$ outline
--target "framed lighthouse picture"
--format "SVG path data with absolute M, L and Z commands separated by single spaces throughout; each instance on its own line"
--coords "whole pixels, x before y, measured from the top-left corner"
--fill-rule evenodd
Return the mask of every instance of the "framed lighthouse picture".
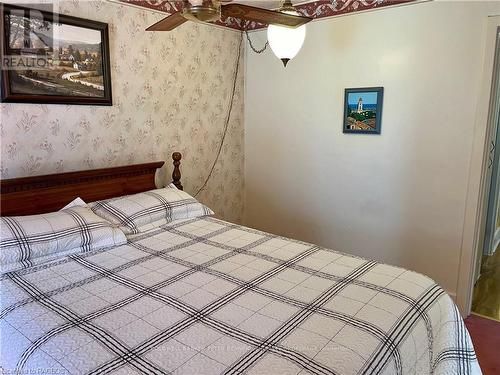
M 381 134 L 381 122 L 383 98 L 383 87 L 372 87 L 368 88 L 351 88 L 345 89 L 343 132 L 346 133 L 375 134 Z

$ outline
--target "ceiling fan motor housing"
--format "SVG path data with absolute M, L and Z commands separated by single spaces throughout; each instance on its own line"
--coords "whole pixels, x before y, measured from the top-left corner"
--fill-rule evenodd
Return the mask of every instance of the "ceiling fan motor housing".
M 206 1 L 198 1 L 194 4 L 187 2 L 186 6 L 182 9 L 182 16 L 189 20 L 197 22 L 211 22 L 219 20 L 221 16 L 221 7 L 219 1 L 204 0 Z

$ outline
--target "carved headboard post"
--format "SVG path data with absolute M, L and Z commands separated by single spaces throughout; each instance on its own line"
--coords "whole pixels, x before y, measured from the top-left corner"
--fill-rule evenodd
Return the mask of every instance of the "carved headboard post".
M 184 190 L 180 180 L 181 178 L 181 174 L 179 166 L 180 166 L 180 161 L 182 157 L 181 153 L 175 151 L 172 155 L 173 162 L 174 168 L 172 174 L 172 181 L 175 186 L 180 190 Z

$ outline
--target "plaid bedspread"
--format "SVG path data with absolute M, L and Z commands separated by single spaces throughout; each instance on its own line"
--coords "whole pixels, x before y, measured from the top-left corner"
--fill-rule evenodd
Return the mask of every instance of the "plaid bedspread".
M 1 341 L 0 363 L 3 373 L 142 374 L 426 374 L 467 374 L 480 372 L 470 338 L 456 307 L 442 289 L 427 277 L 410 271 L 351 256 L 309 244 L 269 234 L 206 217 L 173 222 L 147 234 L 135 236 L 126 245 L 88 253 L 70 255 L 51 263 L 1 275 L 1 306 L 0 319 Z

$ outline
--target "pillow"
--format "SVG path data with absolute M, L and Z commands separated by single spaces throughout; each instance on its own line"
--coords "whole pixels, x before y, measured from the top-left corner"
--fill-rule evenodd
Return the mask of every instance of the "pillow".
M 98 201 L 90 204 L 91 209 L 98 215 L 117 226 L 126 234 L 133 234 L 140 233 L 170 222 L 174 220 L 192 218 L 215 214 L 212 210 L 202 204 L 185 192 L 180 190 L 167 187 L 127 196 L 106 200 Z
M 61 211 L 65 209 L 77 206 L 87 206 L 86 202 L 84 201 L 79 197 L 76 198 L 65 206 L 60 210 L 58 211 Z
M 111 246 L 127 243 L 124 233 L 95 214 L 87 206 L 75 206 L 56 212 L 38 215 L 10 217 L 0 217 L 0 272 L 5 272 L 34 265 L 69 254 L 85 252 Z

